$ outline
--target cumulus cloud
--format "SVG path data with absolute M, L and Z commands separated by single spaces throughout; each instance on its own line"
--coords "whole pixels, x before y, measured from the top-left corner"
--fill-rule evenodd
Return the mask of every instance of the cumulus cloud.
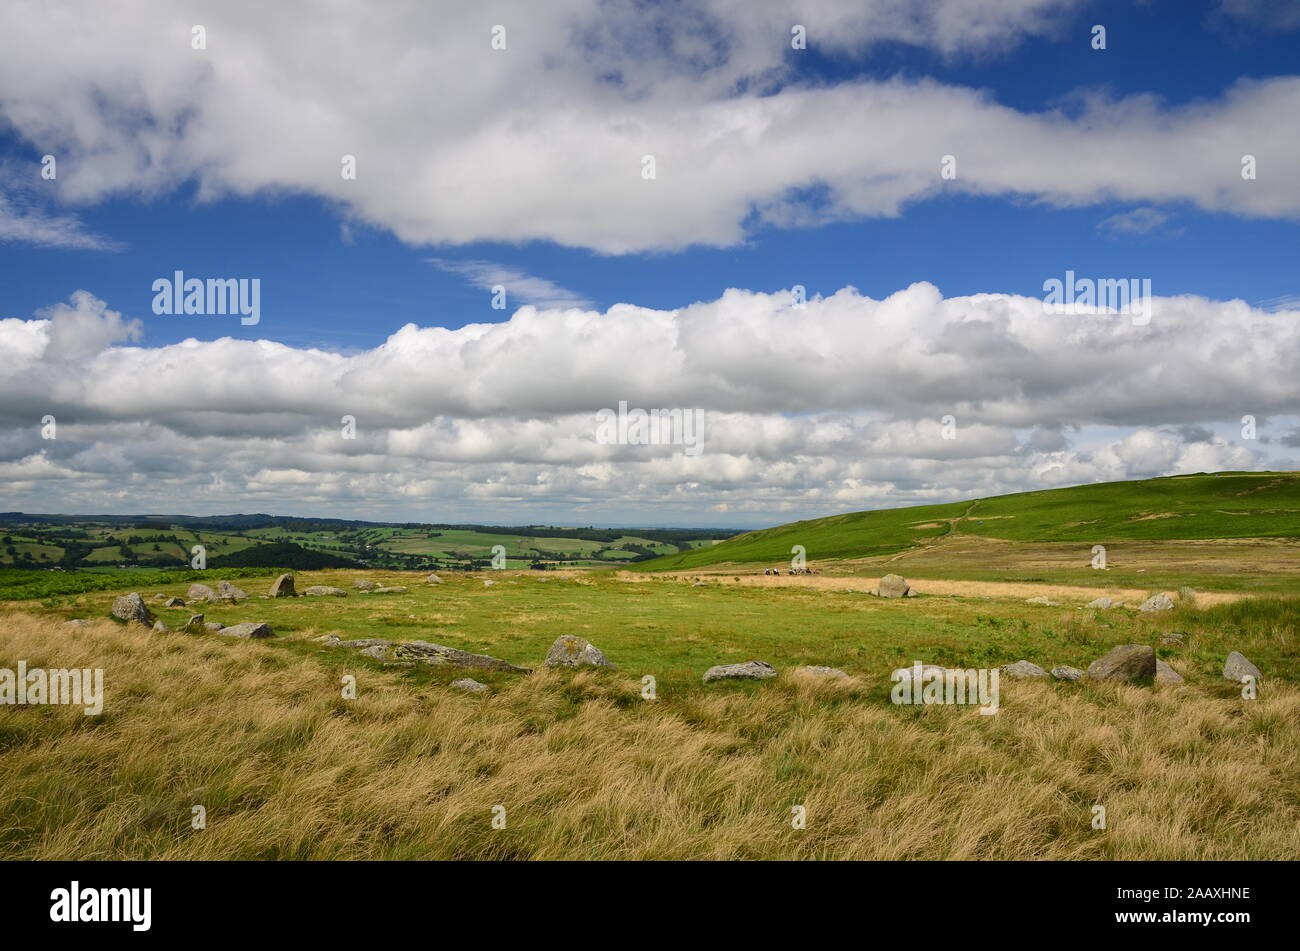
M 730 290 L 719 299 L 665 312 L 622 303 L 607 310 L 519 308 L 507 322 L 450 329 L 406 325 L 374 349 L 346 355 L 262 340 L 194 340 L 158 347 L 134 346 L 140 328 L 85 291 L 29 320 L 0 320 L 0 473 L 11 508 L 144 510 L 323 512 L 339 508 L 377 517 L 499 520 L 504 503 L 518 503 L 534 518 L 747 524 L 753 521 L 1112 479 L 1266 465 L 1264 452 L 1232 435 L 1244 412 L 1288 432 L 1300 414 L 1300 325 L 1295 312 L 1273 313 L 1195 297 L 1157 298 L 1145 327 L 1119 317 L 1046 316 L 1040 299 L 990 294 L 945 299 L 931 284 L 917 284 L 877 301 L 848 288 L 795 309 L 792 294 Z M 675 445 L 606 445 L 597 439 L 598 412 L 622 401 L 634 408 L 700 409 L 704 414 L 703 453 L 692 458 Z M 58 440 L 41 440 L 38 421 L 48 412 L 59 420 Z M 356 417 L 356 439 L 342 438 L 342 416 Z
M 23 139 L 60 155 L 58 193 L 72 204 L 123 194 L 148 198 L 195 180 L 200 198 L 290 190 L 329 199 L 350 222 L 382 227 L 413 244 L 546 240 L 612 253 L 738 243 L 761 223 L 802 224 L 853 217 L 897 215 L 906 204 L 948 191 L 1032 199 L 1065 207 L 1110 200 L 1153 203 L 1180 201 L 1231 214 L 1293 219 L 1300 215 L 1300 154 L 1294 147 L 1300 90 L 1298 77 L 1242 81 L 1209 100 L 1170 107 L 1151 97 L 1082 96 L 1067 108 L 1030 113 L 1001 105 L 985 92 L 923 79 L 809 81 L 789 43 L 792 24 L 806 26 L 811 48 L 832 56 L 863 56 L 879 42 L 905 42 L 949 55 L 1004 55 L 1025 38 L 1055 37 L 1082 4 L 1061 0 L 879 0 L 850 4 L 821 0 L 697 0 L 669 5 L 563 0 L 545 3 L 406 4 L 380 18 L 363 8 L 239 2 L 189 9 L 183 4 L 80 5 L 13 0 L 0 39 L 0 114 Z M 1239 163 L 1246 152 L 1257 155 L 1259 179 L 1242 182 Z M 207 49 L 190 49 L 190 28 L 197 21 L 207 29 Z M 941 156 L 956 156 L 957 179 L 940 181 Z M 506 26 L 507 49 L 490 48 L 492 26 Z M 356 156 L 356 180 L 339 175 L 343 155 Z M 656 178 L 641 176 L 646 154 L 656 159 Z

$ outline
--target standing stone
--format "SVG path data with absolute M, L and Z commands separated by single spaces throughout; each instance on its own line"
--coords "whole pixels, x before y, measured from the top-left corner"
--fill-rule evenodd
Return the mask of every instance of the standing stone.
M 888 574 L 880 579 L 877 591 L 878 596 L 886 598 L 897 598 L 907 596 L 910 588 L 904 578 L 896 574 Z
M 188 588 L 186 597 L 190 600 L 204 600 L 208 601 L 217 600 L 216 592 L 209 586 L 199 583 L 193 583 Z
M 1164 661 L 1157 659 L 1156 666 L 1155 683 L 1163 685 L 1177 685 L 1185 682 L 1183 677 Z
M 769 664 L 759 661 L 750 661 L 745 663 L 726 665 L 719 665 L 709 668 L 703 676 L 703 682 L 707 683 L 723 679 L 769 679 L 777 676 L 777 670 Z
M 1223 675 L 1225 679 L 1238 683 L 1246 676 L 1250 676 L 1257 682 L 1262 679 L 1262 675 L 1258 668 L 1243 655 L 1236 651 L 1232 651 L 1227 656 L 1223 670 Z
M 600 650 L 583 638 L 572 635 L 561 635 L 553 644 L 546 655 L 544 667 L 571 667 L 592 666 L 617 669 L 615 665 L 608 661 Z
M 268 638 L 274 636 L 272 630 L 268 624 L 255 622 L 246 622 L 221 628 L 219 633 L 225 636 L 241 638 Z
M 1000 667 L 1001 675 L 1016 679 L 1035 678 L 1048 678 L 1048 673 L 1041 667 L 1025 660 L 1020 660 L 1014 663 Z
M 1162 592 L 1149 598 L 1140 605 L 1139 610 L 1145 612 L 1172 610 L 1175 606 L 1173 601 L 1168 594 Z
M 294 597 L 296 594 L 293 575 L 287 573 L 281 575 L 272 585 L 269 592 L 270 597 L 275 598 L 290 597 Z
M 1156 658 L 1153 646 L 1132 644 L 1118 646 L 1102 657 L 1092 662 L 1086 672 L 1087 677 L 1094 680 L 1117 680 L 1133 682 L 1154 680 L 1156 670 Z
M 140 623 L 150 627 L 154 623 L 154 618 L 146 606 L 141 595 L 137 591 L 115 599 L 111 611 L 112 615 L 124 621 Z
M 233 600 L 245 599 L 249 597 L 246 592 L 227 581 L 224 580 L 219 583 L 216 593 L 218 597 Z

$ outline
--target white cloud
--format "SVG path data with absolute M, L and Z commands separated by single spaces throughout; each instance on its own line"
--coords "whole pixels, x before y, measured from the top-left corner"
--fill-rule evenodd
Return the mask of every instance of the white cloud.
M 15 0 L 0 39 L 0 113 L 21 136 L 60 156 L 59 195 L 73 204 L 119 194 L 156 195 L 196 178 L 201 197 L 291 190 L 336 202 L 348 220 L 389 229 L 404 241 L 422 244 L 544 240 L 611 253 L 738 243 L 754 222 L 794 223 L 898 214 L 905 204 L 948 190 L 1073 206 L 1114 199 L 1152 203 L 1181 201 L 1232 214 L 1293 219 L 1300 215 L 1300 160 L 1292 117 L 1300 113 L 1300 77 L 1242 81 L 1214 99 L 1169 108 L 1151 97 L 1083 96 L 1071 111 L 1022 112 L 999 104 L 982 92 L 925 80 L 799 82 L 790 25 L 806 25 L 814 50 L 867 55 L 878 41 L 903 41 L 951 55 L 1004 55 L 1025 38 L 1057 39 L 1081 4 L 1059 0 L 877 0 L 865 3 L 705 0 L 662 7 L 588 0 L 438 5 L 411 2 L 378 18 L 363 7 L 233 3 L 188 10 L 184 5 L 85 5 Z M 1239 163 L 1246 152 L 1258 158 L 1259 180 L 1242 182 Z M 190 28 L 197 18 L 207 29 L 207 50 L 190 49 Z M 508 48 L 493 52 L 488 42 L 492 24 L 507 26 Z M 940 182 L 940 158 L 956 155 L 958 179 Z M 341 179 L 340 158 L 357 156 L 357 180 Z M 641 158 L 655 155 L 657 179 L 643 180 Z
M 473 285 L 489 292 L 499 285 L 505 289 L 507 303 L 516 300 L 541 307 L 564 307 L 584 308 L 592 305 L 590 300 L 551 281 L 494 262 L 477 260 L 451 260 L 432 257 L 429 262 L 440 269 L 463 276 Z
M 1263 437 L 1286 435 L 1300 416 L 1300 337 L 1295 312 L 1272 313 L 1193 297 L 1157 298 L 1147 327 L 1114 317 L 1052 318 L 1037 299 L 998 294 L 945 299 L 931 285 L 917 284 L 878 302 L 849 289 L 792 310 L 790 295 L 738 291 L 671 312 L 618 304 L 607 312 L 521 307 L 507 322 L 452 329 L 405 326 L 379 347 L 351 355 L 232 338 L 155 347 L 127 346 L 139 329 L 85 291 L 33 320 L 0 320 L 0 466 L 8 507 L 41 510 L 349 512 L 372 517 L 753 524 L 757 521 L 1094 481 L 1269 465 L 1268 443 L 1239 440 L 1240 416 L 1257 416 Z M 601 445 L 596 439 L 597 411 L 623 401 L 640 408 L 705 409 L 703 453 L 693 459 L 672 446 Z M 58 417 L 58 440 L 41 440 L 38 421 L 49 412 Z M 342 415 L 356 416 L 357 439 L 341 438 Z M 956 439 L 944 439 L 941 417 L 956 418 Z

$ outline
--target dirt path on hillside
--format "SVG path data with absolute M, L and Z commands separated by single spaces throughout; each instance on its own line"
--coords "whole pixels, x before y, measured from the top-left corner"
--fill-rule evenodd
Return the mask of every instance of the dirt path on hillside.
M 909 577 L 907 582 L 920 594 L 966 597 L 1023 599 L 1040 596 L 1056 600 L 1087 602 L 1102 596 L 1135 607 L 1148 597 L 1148 589 L 1112 587 L 1095 587 L 1057 584 L 946 580 Z M 717 574 L 696 571 L 652 574 L 617 572 L 620 580 L 648 583 L 664 576 L 687 582 L 695 578 L 725 585 L 765 587 L 796 587 L 816 590 L 873 591 L 879 583 L 879 577 L 806 575 L 789 576 L 745 575 Z M 1235 592 L 1209 592 L 1197 591 L 1196 605 L 1205 606 L 1234 602 L 1252 595 Z

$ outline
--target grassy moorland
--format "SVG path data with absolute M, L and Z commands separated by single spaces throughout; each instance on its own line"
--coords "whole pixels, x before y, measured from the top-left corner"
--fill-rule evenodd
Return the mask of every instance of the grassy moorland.
M 253 597 L 238 605 L 206 605 L 209 620 L 268 620 L 278 636 L 259 642 L 149 631 L 103 619 L 77 629 L 59 625 L 66 617 L 103 618 L 115 592 L 81 592 L 13 602 L 0 619 L 0 665 L 103 668 L 106 706 L 98 717 L 60 707 L 6 707 L 0 722 L 0 854 L 28 858 L 1291 858 L 1300 853 L 1300 600 L 1255 597 L 1203 609 L 1187 601 L 1161 615 L 933 594 L 888 602 L 854 591 L 715 583 L 700 587 L 667 577 L 497 572 L 447 575 L 440 586 L 392 572 L 365 576 L 409 587 L 406 593 L 261 601 L 270 575 L 237 580 Z M 1147 643 L 1176 630 L 1185 643 L 1158 651 L 1188 682 L 1179 688 L 1003 681 L 1000 713 L 986 718 L 969 707 L 898 707 L 888 701 L 890 670 L 917 661 L 983 668 L 1019 659 L 1082 666 L 1117 643 Z M 448 686 L 462 671 L 440 667 L 396 668 L 314 639 L 327 633 L 424 640 L 491 654 L 536 669 L 532 674 L 468 672 L 492 689 L 469 696 Z M 620 670 L 560 672 L 540 668 L 546 648 L 562 632 L 588 637 Z M 703 685 L 699 676 L 711 664 L 766 659 L 782 671 L 773 681 Z M 1265 672 L 1259 699 L 1246 701 L 1220 674 L 1223 656 L 1240 649 Z M 808 680 L 791 669 L 803 663 L 837 665 L 852 676 L 843 682 Z M 300 574 L 298 584 L 350 585 L 356 571 Z M 152 609 L 173 627 L 201 608 Z M 192 806 L 207 808 L 208 828 L 190 828 Z M 357 699 L 342 699 L 343 675 L 357 677 Z M 807 807 L 807 829 L 790 827 L 794 805 Z M 1107 829 L 1093 830 L 1091 808 L 1107 807 Z M 640 696 L 646 674 L 657 678 L 657 699 Z M 493 806 L 504 806 L 507 828 L 492 828 Z M 184 594 L 181 583 L 140 592 Z

